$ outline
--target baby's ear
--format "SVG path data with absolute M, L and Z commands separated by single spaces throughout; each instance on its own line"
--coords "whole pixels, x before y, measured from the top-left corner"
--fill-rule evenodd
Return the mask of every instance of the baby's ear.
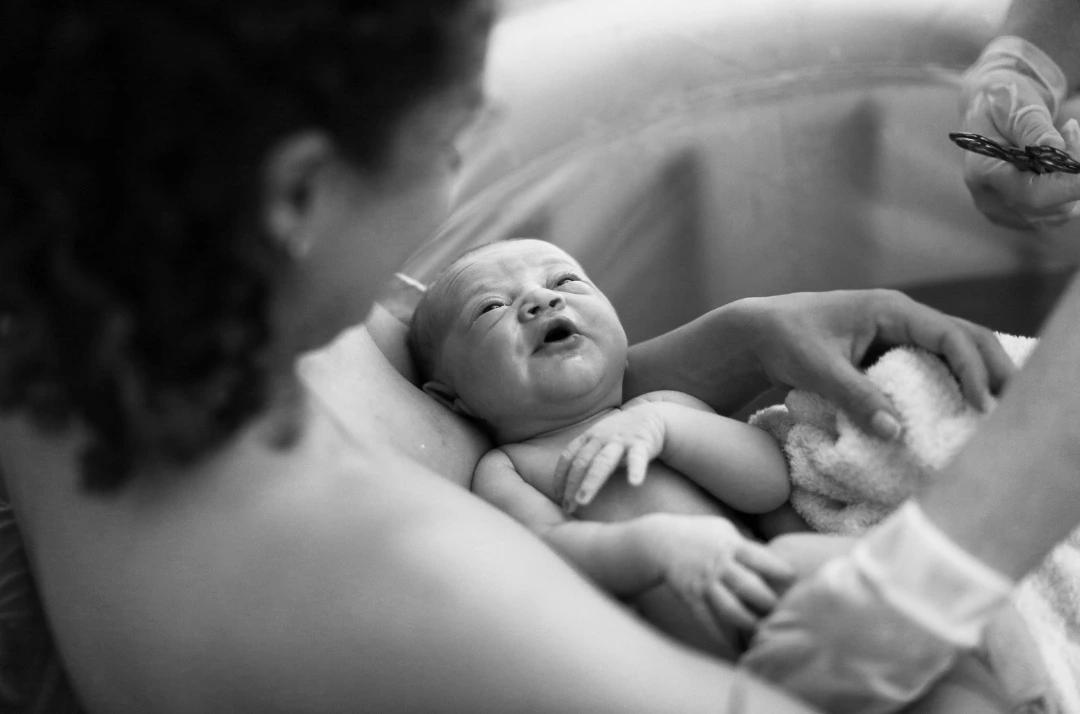
M 451 387 L 443 383 L 436 380 L 429 380 L 422 385 L 423 391 L 447 408 L 454 412 L 467 417 L 473 416 L 467 405 L 459 398 Z

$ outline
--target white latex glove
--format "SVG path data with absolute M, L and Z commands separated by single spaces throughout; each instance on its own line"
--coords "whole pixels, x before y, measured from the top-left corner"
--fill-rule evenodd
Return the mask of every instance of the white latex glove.
M 1038 47 L 1019 37 L 1001 36 L 992 41 L 963 77 L 961 99 L 962 131 L 980 134 L 1001 143 L 1023 147 L 1031 145 L 1051 146 L 1065 151 L 1075 158 L 1080 157 L 1080 125 L 1072 118 L 1059 128 L 1055 124 L 1055 118 L 1068 90 L 1066 77 L 1058 65 Z M 977 207 L 994 222 L 1019 228 L 1061 224 L 1080 214 L 1080 174 L 1056 173 L 1043 174 L 1021 171 L 1007 162 L 965 151 L 964 177 Z
M 909 501 L 862 538 L 847 555 L 833 558 L 808 577 L 796 583 L 760 625 L 739 664 L 826 712 L 858 712 L 862 714 L 884 714 L 898 711 L 921 696 L 931 684 L 952 667 L 959 653 L 976 648 L 988 623 L 1007 605 L 1013 583 L 962 549 L 929 520 L 915 502 Z

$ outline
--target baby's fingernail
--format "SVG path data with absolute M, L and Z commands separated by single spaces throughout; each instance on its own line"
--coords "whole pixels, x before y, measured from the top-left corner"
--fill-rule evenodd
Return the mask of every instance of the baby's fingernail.
M 579 489 L 575 496 L 575 500 L 577 504 L 583 505 L 588 503 L 591 498 L 591 494 L 588 490 L 584 489 Z
M 899 437 L 902 432 L 902 426 L 898 420 L 892 415 L 885 411 L 878 411 L 873 416 L 871 420 L 871 425 L 875 433 L 882 438 L 891 441 Z

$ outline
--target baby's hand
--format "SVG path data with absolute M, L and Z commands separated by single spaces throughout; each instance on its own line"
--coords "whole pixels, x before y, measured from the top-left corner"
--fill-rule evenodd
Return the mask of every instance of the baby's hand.
M 648 463 L 661 453 L 665 438 L 665 424 L 662 418 L 647 402 L 616 413 L 601 420 L 568 444 L 560 456 L 555 469 L 556 493 L 561 493 L 560 501 L 565 513 L 572 513 L 578 506 L 587 505 L 620 465 L 625 465 L 629 484 L 640 485 L 645 479 Z
M 794 581 L 795 573 L 788 564 L 761 544 L 744 537 L 728 519 L 711 516 L 663 516 L 663 535 L 659 540 L 659 557 L 663 567 L 665 580 L 688 606 L 697 620 L 710 634 L 722 638 L 722 626 L 733 624 L 744 632 L 753 629 L 760 618 L 775 608 L 779 595 Z

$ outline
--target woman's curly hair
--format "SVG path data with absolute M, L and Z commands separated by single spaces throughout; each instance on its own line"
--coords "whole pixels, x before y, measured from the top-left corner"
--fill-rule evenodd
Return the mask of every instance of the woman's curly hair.
M 261 163 L 274 143 L 291 132 L 316 127 L 326 129 L 360 168 L 379 170 L 402 117 L 430 95 L 462 78 L 474 40 L 460 29 L 471 0 L 7 0 L 0 11 L 0 409 L 23 411 L 45 429 L 79 422 L 88 432 L 82 464 L 84 485 L 97 490 L 117 489 L 145 461 L 190 462 L 223 442 L 264 405 L 268 390 L 269 309 L 276 273 L 286 268 L 283 254 L 265 237 L 256 211 Z

